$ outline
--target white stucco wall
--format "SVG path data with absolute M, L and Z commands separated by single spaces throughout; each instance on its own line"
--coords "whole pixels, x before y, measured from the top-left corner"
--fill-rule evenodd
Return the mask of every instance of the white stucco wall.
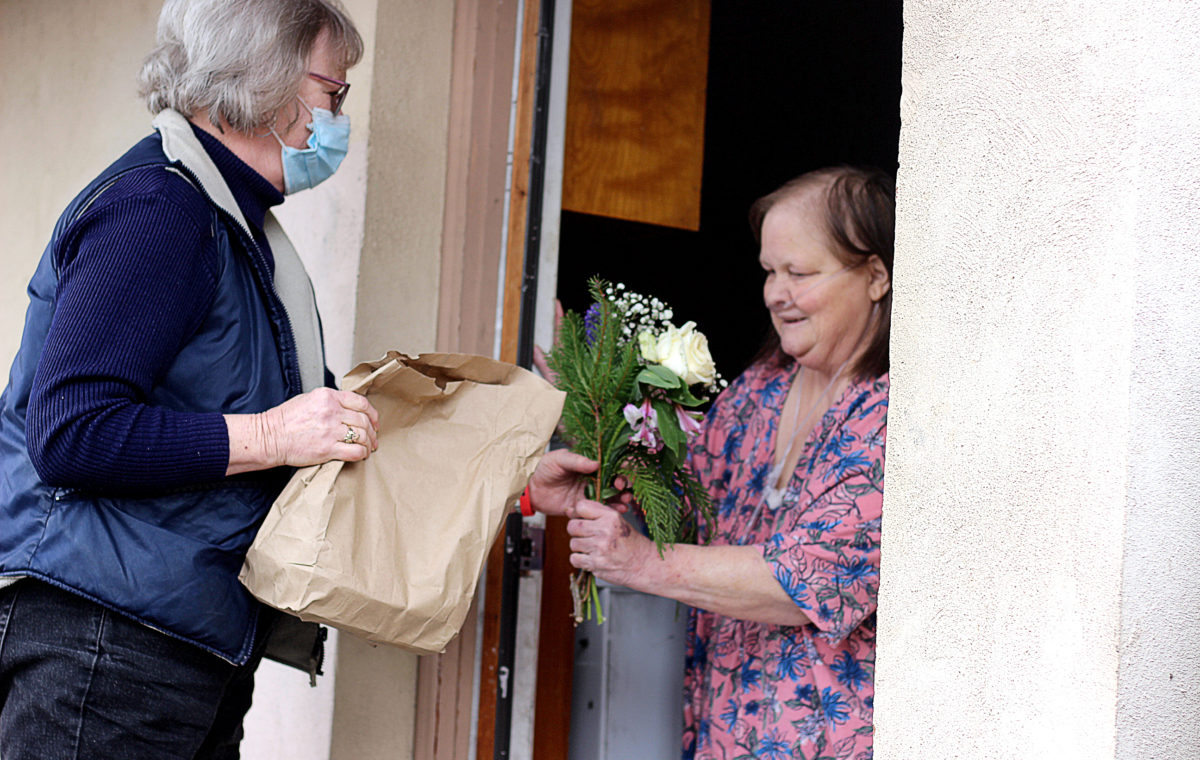
M 1146 43 L 1133 71 L 1140 91 L 1134 131 L 1139 166 L 1129 191 L 1136 197 L 1136 266 L 1125 275 L 1132 280 L 1134 308 L 1130 408 L 1131 425 L 1117 719 L 1117 756 L 1121 759 L 1200 757 L 1200 650 L 1200 583 L 1196 566 L 1200 550 L 1200 395 L 1195 388 L 1200 369 L 1200 194 L 1200 17 L 1195 4 L 1159 2 L 1140 8 L 1135 29 Z
M 891 396 L 876 699 L 877 758 L 1080 758 L 1189 757 L 1200 751 L 1196 722 L 1195 583 L 1200 543 L 1192 505 L 1200 440 L 1194 421 L 1200 396 L 1187 380 L 1195 366 L 1197 305 L 1179 286 L 1195 273 L 1197 138 L 1195 28 L 1182 3 L 1098 1 L 1001 4 L 906 2 Z M 1162 752 L 1162 731 L 1170 728 L 1172 749 Z M 1158 441 L 1168 432 L 1173 450 Z

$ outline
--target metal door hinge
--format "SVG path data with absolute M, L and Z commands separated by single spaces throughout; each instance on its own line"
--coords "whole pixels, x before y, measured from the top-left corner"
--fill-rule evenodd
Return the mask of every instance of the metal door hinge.
M 545 533 L 544 528 L 523 523 L 520 545 L 518 549 L 521 571 L 526 572 L 536 570 L 542 570 L 544 565 L 544 553 Z

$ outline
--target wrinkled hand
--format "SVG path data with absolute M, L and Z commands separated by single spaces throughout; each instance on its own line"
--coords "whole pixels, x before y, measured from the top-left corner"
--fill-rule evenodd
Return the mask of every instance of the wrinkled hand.
M 299 467 L 322 463 L 331 460 L 354 461 L 364 460 L 378 448 L 377 436 L 379 425 L 379 414 L 366 398 L 358 393 L 320 388 L 295 397 L 263 413 L 261 419 L 265 448 L 278 463 Z M 349 431 L 353 431 L 353 442 L 345 442 Z
M 659 559 L 653 542 L 633 528 L 614 507 L 589 500 L 581 500 L 571 510 L 567 529 L 570 536 L 570 563 L 578 569 L 591 571 L 598 578 L 624 586 L 630 586 L 648 563 Z
M 596 471 L 599 463 L 565 449 L 559 449 L 548 452 L 539 463 L 529 483 L 529 491 L 530 501 L 537 510 L 550 515 L 562 515 L 584 495 L 586 476 Z

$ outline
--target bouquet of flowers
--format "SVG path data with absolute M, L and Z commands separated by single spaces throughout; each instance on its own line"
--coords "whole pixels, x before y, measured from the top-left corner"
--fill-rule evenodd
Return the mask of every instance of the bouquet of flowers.
M 575 451 L 599 462 L 599 467 L 586 489 L 589 498 L 604 501 L 618 495 L 617 478 L 622 478 L 641 511 L 648 532 L 661 554 L 668 545 L 696 540 L 701 520 L 713 525 L 716 519 L 707 493 L 686 465 L 687 444 L 700 430 L 696 408 L 706 402 L 705 391 L 716 391 L 725 384 L 715 369 L 704 335 L 696 330 L 693 321 L 676 328 L 672 323 L 673 312 L 664 303 L 593 277 L 588 286 L 594 302 L 583 316 L 568 311 L 560 324 L 554 348 L 546 359 L 556 378 L 556 386 L 567 393 L 562 419 L 565 436 Z M 593 617 L 603 622 L 595 580 L 589 571 L 576 572 L 571 580 L 576 622 Z

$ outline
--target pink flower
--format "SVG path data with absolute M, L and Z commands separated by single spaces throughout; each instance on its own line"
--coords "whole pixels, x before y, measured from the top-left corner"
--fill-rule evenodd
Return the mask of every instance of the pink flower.
M 630 440 L 653 451 L 658 451 L 663 444 L 658 430 L 657 415 L 649 399 L 645 399 L 640 407 L 632 404 L 626 404 L 623 411 L 626 420 L 634 432 Z
M 697 414 L 685 410 L 682 406 L 675 404 L 674 407 L 678 420 L 679 426 L 685 435 L 689 442 L 700 433 L 701 429 Z

